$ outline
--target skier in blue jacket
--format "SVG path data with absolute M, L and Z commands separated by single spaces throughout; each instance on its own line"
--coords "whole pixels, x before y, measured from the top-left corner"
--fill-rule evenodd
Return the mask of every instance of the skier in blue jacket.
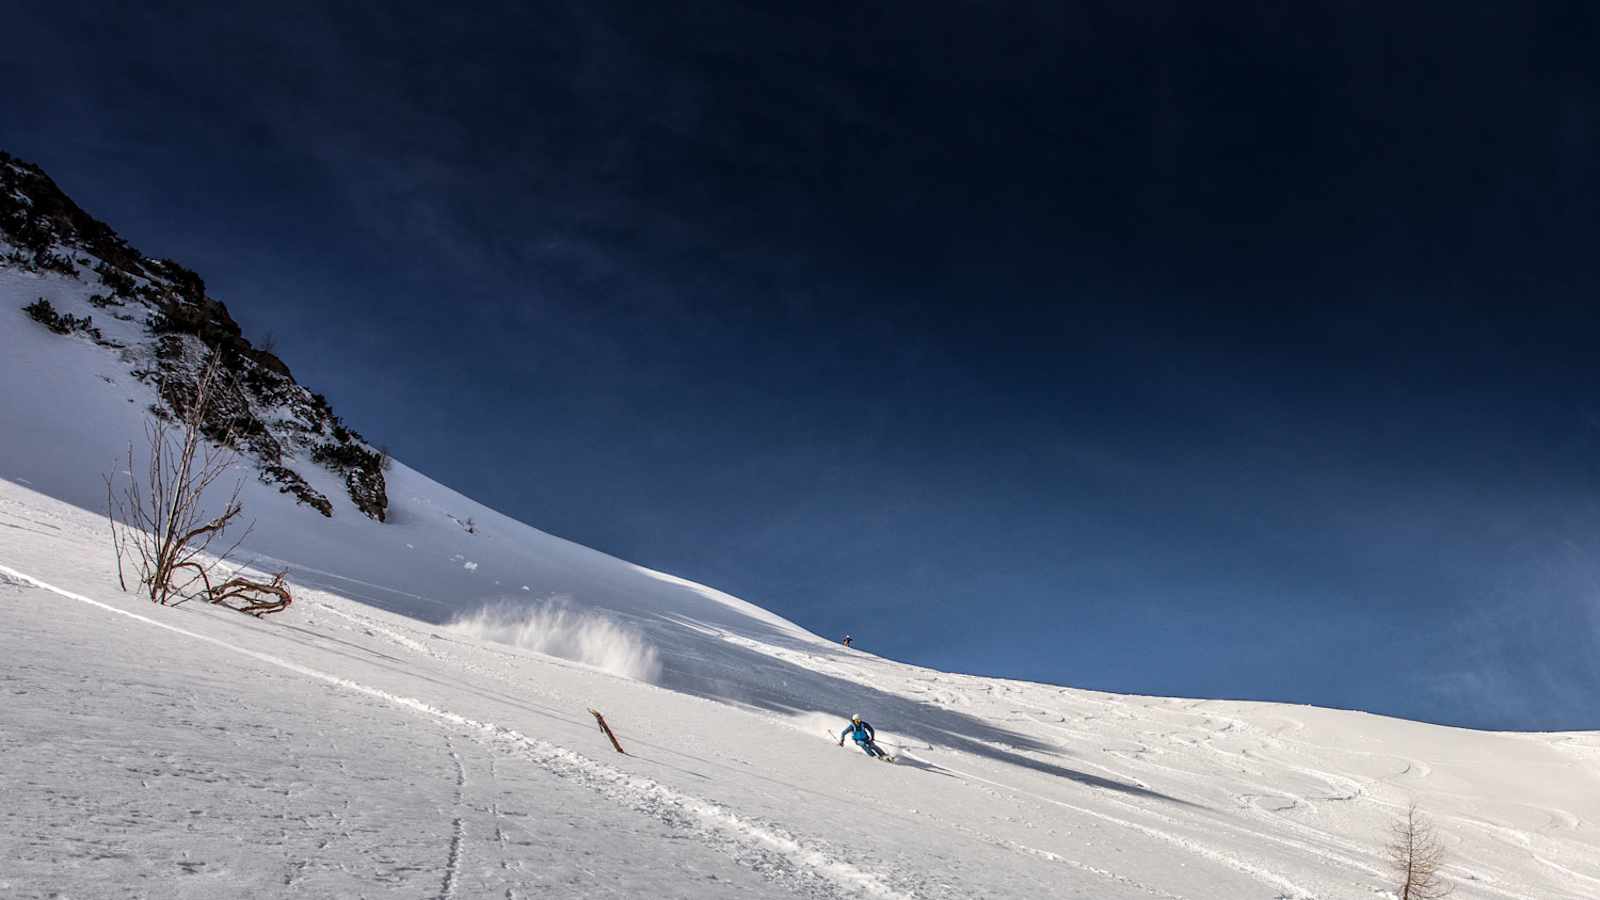
M 841 733 L 838 746 L 843 746 L 845 737 L 851 737 L 864 752 L 875 758 L 887 759 L 889 755 L 875 744 L 875 731 L 871 725 L 863 720 L 859 714 L 853 714 L 850 723 Z

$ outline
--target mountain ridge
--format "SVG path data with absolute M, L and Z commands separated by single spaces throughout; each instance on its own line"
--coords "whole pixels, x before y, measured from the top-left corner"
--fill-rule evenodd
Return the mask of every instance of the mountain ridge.
M 0 151 L 0 268 L 42 275 L 50 273 L 103 288 L 87 296 L 88 309 L 82 317 L 40 298 L 22 308 L 32 319 L 60 334 L 83 333 L 118 355 L 136 379 L 156 386 L 159 399 L 150 412 L 163 417 L 180 413 L 205 363 L 215 358 L 227 376 L 205 420 L 206 436 L 251 458 L 258 478 L 326 517 L 334 516 L 334 506 L 295 466 L 308 462 L 339 475 L 354 506 L 370 519 L 385 522 L 389 504 L 385 477 L 388 455 L 343 422 L 325 397 L 297 383 L 288 365 L 269 348 L 252 344 L 222 302 L 208 294 L 203 277 L 173 260 L 149 258 L 73 201 L 40 167 Z M 96 313 L 127 324 L 122 339 L 107 339 L 93 320 Z

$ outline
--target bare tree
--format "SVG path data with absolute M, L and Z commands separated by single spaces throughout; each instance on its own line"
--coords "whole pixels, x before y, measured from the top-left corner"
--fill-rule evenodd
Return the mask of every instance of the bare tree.
M 226 434 L 217 444 L 205 440 L 204 423 L 221 383 L 223 370 L 218 354 L 212 353 L 197 375 L 192 396 L 185 398 L 173 419 L 151 417 L 145 426 L 149 457 L 142 475 L 136 474 L 134 448 L 130 443 L 127 455 L 128 482 L 119 489 L 112 477 L 105 478 L 113 544 L 117 556 L 119 583 L 127 591 L 124 560 L 132 561 L 140 590 L 153 602 L 165 605 L 198 581 L 205 585 L 210 596 L 211 572 L 226 561 L 249 532 L 248 528 L 222 553 L 211 554 L 211 548 L 243 511 L 239 497 L 243 482 L 237 480 L 219 512 L 213 515 L 204 508 L 205 492 L 233 467 L 237 459 Z
M 1386 849 L 1388 863 L 1398 882 L 1396 890 L 1400 900 L 1438 900 L 1449 896 L 1455 888 L 1453 884 L 1444 880 L 1441 874 L 1445 850 L 1443 842 L 1429 819 L 1420 812 L 1416 804 L 1412 803 L 1408 807 L 1404 818 L 1397 821 L 1391 826 L 1391 839 Z

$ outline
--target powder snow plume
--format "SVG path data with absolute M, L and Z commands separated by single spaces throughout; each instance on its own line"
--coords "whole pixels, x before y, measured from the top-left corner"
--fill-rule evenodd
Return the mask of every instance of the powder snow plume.
M 487 605 L 451 621 L 446 628 L 456 633 L 514 646 L 586 664 L 625 678 L 654 683 L 662 672 L 657 653 L 636 630 L 593 611 L 574 609 L 560 598 L 533 604 L 504 601 Z

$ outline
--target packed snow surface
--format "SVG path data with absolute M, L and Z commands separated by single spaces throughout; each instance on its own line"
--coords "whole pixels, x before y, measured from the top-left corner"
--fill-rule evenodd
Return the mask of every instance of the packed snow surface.
M 390 522 L 361 517 L 327 475 L 336 515 L 327 520 L 246 476 L 246 517 L 257 521 L 244 556 L 258 571 L 288 570 L 298 601 L 263 621 L 194 602 L 159 608 L 119 590 L 103 517 L 104 486 L 154 397 L 111 352 L 83 338 L 50 334 L 15 310 L 40 295 L 68 314 L 86 312 L 83 284 L 0 270 L 0 897 L 558 897 L 1183 898 L 1187 900 L 1384 897 L 1389 884 L 1381 856 L 1389 824 L 1412 801 L 1435 821 L 1449 849 L 1447 873 L 1461 898 L 1598 898 L 1600 887 L 1600 733 L 1526 734 L 1475 732 L 1342 711 L 1274 704 L 1125 696 L 934 671 L 872 656 L 870 634 L 847 650 L 741 599 L 572 544 L 511 520 L 398 464 L 389 474 Z M 875 724 L 896 765 L 834 743 L 852 711 Z M 601 710 L 628 753 L 616 754 L 588 709 Z

